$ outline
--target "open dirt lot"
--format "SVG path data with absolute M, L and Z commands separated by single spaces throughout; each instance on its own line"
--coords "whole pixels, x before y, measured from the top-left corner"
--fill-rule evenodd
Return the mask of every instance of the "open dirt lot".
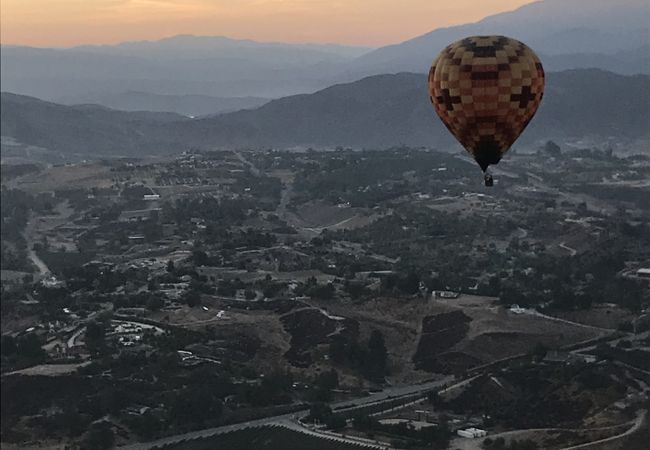
M 592 339 L 602 335 L 602 331 L 568 323 L 549 320 L 541 317 L 511 314 L 504 309 L 492 304 L 495 299 L 479 296 L 463 295 L 457 299 L 421 299 L 399 300 L 386 298 L 376 299 L 362 304 L 348 305 L 321 305 L 332 313 L 359 321 L 361 336 L 366 338 L 372 329 L 379 329 L 385 337 L 392 367 L 391 380 L 395 382 L 413 382 L 431 377 L 431 373 L 416 369 L 413 358 L 421 338 L 423 319 L 459 310 L 470 319 L 465 330 L 458 328 L 460 334 L 451 337 L 443 336 L 448 345 L 445 349 L 436 348 L 431 357 L 455 364 L 470 367 L 528 352 L 538 343 L 555 348 Z
M 77 189 L 97 187 L 102 188 L 110 187 L 113 183 L 114 173 L 110 172 L 110 167 L 97 163 L 90 164 L 78 164 L 66 166 L 55 166 L 37 174 L 29 174 L 16 180 L 16 187 L 30 193 L 35 193 L 66 189 Z

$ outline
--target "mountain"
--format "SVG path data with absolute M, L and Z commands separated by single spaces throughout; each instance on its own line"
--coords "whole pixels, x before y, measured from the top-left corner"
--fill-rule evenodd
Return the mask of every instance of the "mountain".
M 60 103 L 71 105 L 83 103 L 103 105 L 109 108 L 126 111 L 139 111 L 172 112 L 186 116 L 193 117 L 211 115 L 258 107 L 270 100 L 266 98 L 256 97 L 215 97 L 203 95 L 166 95 L 135 91 L 128 91 L 123 93 L 105 94 L 94 94 L 71 96 L 60 99 Z
M 397 145 L 428 146 L 446 145 L 452 142 L 452 138 L 435 115 L 426 93 L 426 75 L 401 72 L 400 74 L 372 76 L 352 83 L 336 85 L 310 95 L 297 95 L 275 100 L 255 110 L 234 112 L 207 119 L 190 121 L 183 124 L 184 133 L 195 136 L 194 143 L 198 145 L 248 146 L 328 146 L 345 145 L 370 148 L 384 148 Z M 537 115 L 523 136 L 523 142 L 541 139 L 594 136 L 614 137 L 620 140 L 635 139 L 649 135 L 648 119 L 650 115 L 650 75 L 624 76 L 603 71 L 582 69 L 548 74 L 545 96 Z
M 338 71 L 341 65 L 368 51 L 368 48 L 313 44 L 308 45 L 273 43 L 262 43 L 246 40 L 235 40 L 222 37 L 177 36 L 157 41 L 124 43 L 112 46 L 89 46 L 61 49 L 3 46 L 0 55 L 0 72 L 3 90 L 37 97 L 52 101 L 70 100 L 77 101 L 85 96 L 120 94 L 130 91 L 172 95 L 202 95 L 222 97 L 277 97 L 291 93 L 314 90 L 328 85 L 321 80 Z
M 346 72 L 353 76 L 404 71 L 426 72 L 435 56 L 448 44 L 469 35 L 501 34 L 516 38 L 526 43 L 538 53 L 545 64 L 547 59 L 554 70 L 590 67 L 614 70 L 622 74 L 650 73 L 650 33 L 648 25 L 650 21 L 650 3 L 646 0 L 627 0 L 623 2 L 613 2 L 609 0 L 544 0 L 525 5 L 516 10 L 491 16 L 475 23 L 439 29 L 395 45 L 383 47 L 361 56 L 348 65 Z
M 252 59 L 275 60 L 282 63 L 300 62 L 304 63 L 325 61 L 329 60 L 336 61 L 342 58 L 354 58 L 366 53 L 372 49 L 368 47 L 310 43 L 304 44 L 290 44 L 278 42 L 262 42 L 246 39 L 234 39 L 223 36 L 178 35 L 154 41 L 138 41 L 126 42 L 113 45 L 87 45 L 70 48 L 75 51 L 137 57 L 143 57 L 159 59 L 180 59 L 189 60 L 202 58 L 229 57 Z
M 217 110 L 208 111 L 212 101 L 195 97 L 239 98 L 243 97 L 276 98 L 299 93 L 310 93 L 334 84 L 352 81 L 374 74 L 407 72 L 426 73 L 433 59 L 443 47 L 462 37 L 479 34 L 505 34 L 524 41 L 538 53 L 549 72 L 578 68 L 598 68 L 624 74 L 650 73 L 650 3 L 646 0 L 543 0 L 526 5 L 514 11 L 494 15 L 478 22 L 437 29 L 401 43 L 376 49 L 333 45 L 268 43 L 231 39 L 219 36 L 177 36 L 155 41 L 129 42 L 115 45 L 91 46 L 57 49 L 3 46 L 0 55 L 0 72 L 3 90 L 60 103 L 96 102 L 106 106 L 131 110 L 166 110 L 191 115 L 228 111 L 216 102 Z M 154 96 L 194 96 L 190 99 L 161 99 Z M 143 94 L 128 98 L 133 91 Z M 253 107 L 254 103 L 240 107 Z
M 426 78 L 424 74 L 401 73 L 374 76 L 350 83 L 336 85 L 312 94 L 302 94 L 274 100 L 256 109 L 239 111 L 201 119 L 187 119 L 176 115 L 129 113 L 90 106 L 84 107 L 70 107 L 6 93 L 2 94 L 2 136 L 16 141 L 61 152 L 85 154 L 89 156 L 155 154 L 181 151 L 191 147 L 207 149 L 214 148 L 324 147 L 347 146 L 379 149 L 400 145 L 436 147 L 442 148 L 455 145 L 453 139 L 435 115 L 426 93 Z M 548 74 L 546 93 L 537 115 L 516 145 L 526 145 L 535 141 L 591 138 L 598 142 L 630 143 L 650 137 L 650 75 L 625 76 L 603 71 L 582 69 Z

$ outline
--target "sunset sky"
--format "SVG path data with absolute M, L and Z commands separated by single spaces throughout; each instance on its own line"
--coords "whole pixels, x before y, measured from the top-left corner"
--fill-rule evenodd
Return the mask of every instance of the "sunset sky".
M 266 41 L 335 43 L 374 46 L 400 42 L 439 27 L 479 20 L 485 16 L 513 9 L 532 0 L 247 0 L 1 0 L 1 40 L 3 44 L 16 44 L 46 47 L 59 47 L 86 44 L 107 44 L 133 40 L 153 40 L 178 34 L 217 35 Z

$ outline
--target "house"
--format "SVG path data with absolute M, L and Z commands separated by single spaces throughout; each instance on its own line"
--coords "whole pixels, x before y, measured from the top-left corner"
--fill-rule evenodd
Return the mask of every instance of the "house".
M 438 298 L 451 299 L 456 299 L 460 297 L 460 293 L 459 292 L 447 291 L 434 291 L 433 290 L 432 295 Z
M 639 268 L 636 273 L 638 277 L 642 278 L 646 278 L 650 279 L 650 268 Z
M 526 309 L 525 308 L 521 308 L 518 304 L 514 304 L 509 308 L 509 312 L 515 314 L 522 314 L 526 313 Z
M 161 211 L 161 208 L 152 208 L 154 209 L 132 210 L 126 211 L 122 211 L 118 219 L 119 222 L 136 222 L 144 220 L 147 220 L 151 218 L 152 213 Z
M 148 201 L 155 201 L 160 199 L 160 195 L 158 194 L 144 194 L 143 196 L 143 200 Z

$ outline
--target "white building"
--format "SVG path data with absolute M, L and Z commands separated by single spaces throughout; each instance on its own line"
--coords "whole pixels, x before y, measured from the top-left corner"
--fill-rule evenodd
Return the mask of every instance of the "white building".
M 650 278 L 650 268 L 639 268 L 637 271 L 637 276 L 639 277 L 646 278 Z
M 522 308 L 517 304 L 513 304 L 509 309 L 510 312 L 514 314 L 524 314 L 526 311 L 526 309 Z
M 458 430 L 457 433 L 460 437 L 469 438 L 477 438 L 484 437 L 487 435 L 487 431 L 481 429 L 473 428 L 468 428 L 464 430 Z

